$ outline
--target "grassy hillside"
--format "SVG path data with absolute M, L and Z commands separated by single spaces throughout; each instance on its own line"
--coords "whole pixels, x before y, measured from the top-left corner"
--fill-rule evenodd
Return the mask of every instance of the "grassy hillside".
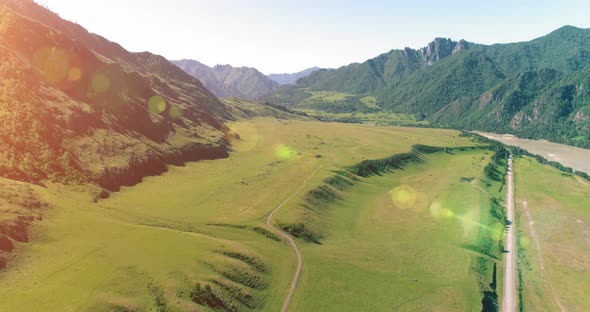
M 536 40 L 509 44 L 483 45 L 438 38 L 423 49 L 393 50 L 362 63 L 356 63 L 333 70 L 320 70 L 299 81 L 296 86 L 283 87 L 264 100 L 292 107 L 301 106 L 323 112 L 334 113 L 366 112 L 366 107 L 361 99 L 367 96 L 375 96 L 374 110 L 415 115 L 417 119 L 427 119 L 436 126 L 512 133 L 526 138 L 545 139 L 585 147 L 590 147 L 590 119 L 588 115 L 588 89 L 590 58 L 590 30 L 566 26 Z M 311 97 L 310 92 L 341 92 L 349 94 L 347 98 L 329 103 L 319 102 L 305 104 Z
M 501 271 L 501 241 L 503 225 L 502 210 L 493 200 L 502 197 L 501 181 L 497 181 L 483 173 L 492 152 L 480 150 L 460 151 L 430 154 L 420 163 L 403 165 L 403 169 L 392 169 L 393 172 L 352 180 L 342 177 L 349 182 L 336 183 L 327 179 L 322 198 L 316 190 L 277 217 L 279 223 L 282 218 L 298 220 L 319 239 L 302 247 L 307 263 L 293 309 L 305 311 L 319 308 L 326 311 L 357 310 L 388 310 L 413 311 L 437 306 L 447 311 L 479 310 L 483 306 L 484 293 L 500 293 L 501 277 L 493 278 L 495 268 Z M 324 196 L 331 193 L 334 197 Z
M 472 143 L 454 131 L 426 129 L 390 128 L 291 120 L 255 119 L 231 124 L 233 150 L 229 158 L 191 163 L 181 167 L 170 167 L 168 172 L 160 176 L 146 178 L 141 184 L 123 189 L 108 199 L 93 203 L 90 189 L 52 184 L 46 189 L 39 188 L 40 197 L 52 207 L 43 214 L 44 221 L 34 223 L 30 230 L 31 243 L 14 242 L 15 250 L 7 256 L 7 266 L 0 274 L 3 286 L 0 290 L 0 304 L 0 310 L 34 310 L 41 305 L 49 310 L 70 311 L 128 309 L 147 310 L 165 307 L 172 311 L 192 311 L 222 303 L 227 309 L 276 311 L 282 303 L 294 269 L 295 258 L 290 248 L 278 240 L 264 224 L 265 215 L 298 188 L 302 181 L 317 169 L 321 167 L 304 192 L 297 195 L 294 204 L 303 199 L 307 191 L 321 185 L 323 180 L 333 175 L 333 170 L 354 164 L 366 158 L 380 158 L 409 151 L 413 144 L 464 146 Z M 290 209 L 278 221 L 297 220 L 298 213 L 288 217 Z
M 538 139 L 546 139 L 578 146 L 587 147 L 590 139 L 590 119 L 587 115 L 589 95 L 587 89 L 590 76 L 590 66 L 573 73 L 565 75 L 554 70 L 547 69 L 519 74 L 504 81 L 478 97 L 470 99 L 466 98 L 453 102 L 434 113 L 430 119 L 436 124 L 443 126 L 459 127 L 473 129 L 480 129 L 504 133 L 511 132 L 523 137 Z
M 241 99 L 233 97 L 222 99 L 222 101 L 226 106 L 229 113 L 237 119 L 249 119 L 257 117 L 273 117 L 279 119 L 306 119 L 310 120 L 311 118 L 300 112 L 294 111 L 279 105 L 265 104 Z
M 44 191 L 41 187 L 32 185 L 22 182 L 18 182 L 8 179 L 0 178 L 0 270 L 4 269 L 8 262 L 11 254 L 19 244 L 23 244 L 35 239 L 35 235 L 28 232 L 27 229 L 32 223 L 43 219 L 44 212 L 48 209 L 48 204 L 40 196 Z
M 590 184 L 586 181 L 541 164 L 531 158 L 518 158 L 515 165 L 517 216 L 519 230 L 519 260 L 520 294 L 524 311 L 584 311 L 590 304 L 585 291 L 590 288 L 588 279 L 580 278 L 588 273 L 590 259 L 588 245 L 590 241 L 590 213 L 586 204 L 590 198 Z
M 61 206 L 60 197 L 65 194 L 49 194 L 42 186 L 55 184 L 88 185 L 88 200 L 97 201 L 124 185 L 133 185 L 141 181 L 144 176 L 164 173 L 170 164 L 180 165 L 187 161 L 228 157 L 228 138 L 229 130 L 223 122 L 234 118 L 226 106 L 205 89 L 200 83 L 161 57 L 146 53 L 134 54 L 67 21 L 31 1 L 0 1 L 0 132 L 0 176 L 11 180 L 2 181 L 0 216 L 0 268 L 5 266 L 21 253 L 17 245 L 38 239 L 42 234 L 28 228 L 45 218 L 46 207 Z
M 119 186 L 137 183 L 144 176 L 164 172 L 166 164 L 180 164 L 184 161 L 227 156 L 226 128 L 223 124 L 224 120 L 232 118 L 223 104 L 202 87 L 200 83 L 160 57 L 147 54 L 132 54 L 116 47 L 105 39 L 91 35 L 78 26 L 60 19 L 52 13 L 31 2 L 18 2 L 6 1 L 10 5 L 30 17 L 25 17 L 4 6 L 0 6 L 0 72 L 3 78 L 0 84 L 0 112 L 2 119 L 0 175 L 18 180 L 36 182 L 47 180 L 66 182 L 94 182 L 110 190 L 116 190 Z M 47 26 L 49 23 L 67 31 L 63 32 Z M 95 45 L 103 47 L 99 52 L 88 47 Z M 103 50 L 108 56 L 97 54 Z M 83 44 L 91 38 L 89 46 Z

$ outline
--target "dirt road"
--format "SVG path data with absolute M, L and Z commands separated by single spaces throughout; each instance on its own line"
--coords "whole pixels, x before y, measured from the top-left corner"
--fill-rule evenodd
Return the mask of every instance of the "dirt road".
M 506 208 L 507 206 L 507 218 L 511 223 L 507 230 L 506 240 L 504 248 L 507 252 L 504 253 L 504 271 L 502 303 L 501 312 L 515 312 L 517 308 L 516 289 L 516 263 L 517 251 L 515 241 L 514 229 L 515 225 L 514 220 L 514 189 L 513 166 L 512 156 L 509 156 L 508 164 L 507 183 Z
M 287 233 L 276 227 L 272 223 L 272 218 L 275 213 L 292 199 L 300 192 L 304 189 L 308 181 L 318 172 L 320 168 L 318 168 L 308 177 L 304 180 L 298 189 L 294 191 L 291 195 L 276 207 L 270 212 L 266 219 L 266 224 L 270 227 L 276 229 L 278 233 L 283 239 L 283 240 L 287 240 L 295 252 L 297 257 L 297 267 L 291 284 L 287 295 L 281 309 L 281 312 L 286 312 L 293 296 L 295 290 L 302 270 L 303 260 L 301 252 L 293 238 Z

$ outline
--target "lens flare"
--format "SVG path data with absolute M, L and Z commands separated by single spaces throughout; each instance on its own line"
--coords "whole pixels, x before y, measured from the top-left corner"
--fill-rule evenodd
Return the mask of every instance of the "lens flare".
M 291 160 L 296 158 L 297 154 L 295 150 L 288 146 L 283 144 L 279 144 L 275 149 L 275 156 L 280 160 Z
M 166 110 L 167 104 L 164 98 L 158 95 L 155 95 L 150 98 L 148 102 L 148 109 L 152 112 L 158 114 L 159 114 Z
M 440 217 L 442 214 L 443 209 L 442 205 L 440 201 L 434 201 L 430 206 L 430 212 L 433 217 Z
M 175 120 L 181 117 L 182 117 L 183 113 L 182 109 L 178 106 L 176 105 L 172 105 L 169 111 L 169 114 L 170 118 Z
M 411 186 L 407 185 L 402 185 L 395 188 L 391 191 L 391 195 L 394 205 L 401 209 L 407 209 L 413 207 L 416 203 L 417 195 L 415 190 Z
M 99 73 L 98 73 L 93 76 L 91 84 L 93 90 L 97 93 L 103 93 L 107 91 L 110 87 L 111 83 L 110 84 L 110 80 L 105 74 Z
M 52 84 L 56 84 L 64 80 L 68 75 L 69 68 L 70 68 L 68 55 L 63 50 L 54 48 L 44 48 L 33 54 L 33 64 L 41 73 L 41 74 L 46 81 Z
M 446 217 L 447 218 L 451 218 L 455 216 L 454 212 L 451 210 L 447 208 L 444 208 L 442 211 L 442 216 Z
M 463 233 L 464 237 L 469 237 L 474 230 L 479 225 L 478 223 L 473 221 L 474 217 L 474 214 L 472 209 L 464 214 L 457 217 L 457 218 L 461 223 L 463 229 Z
M 525 248 L 527 248 L 530 244 L 530 239 L 528 237 L 524 236 L 522 237 L 521 237 L 520 241 L 520 245 Z
M 79 81 L 82 77 L 82 72 L 80 68 L 76 67 L 71 67 L 69 71 L 68 72 L 67 79 L 70 81 Z
M 490 229 L 490 236 L 494 241 L 498 241 L 502 240 L 504 234 L 505 226 L 501 223 L 498 222 L 494 223 Z

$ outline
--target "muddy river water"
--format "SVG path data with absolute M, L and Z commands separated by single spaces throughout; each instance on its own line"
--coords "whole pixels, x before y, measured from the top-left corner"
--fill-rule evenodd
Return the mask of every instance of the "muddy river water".
M 475 132 L 488 138 L 499 141 L 507 145 L 517 146 L 530 152 L 531 153 L 539 155 L 549 160 L 558 162 L 567 167 L 590 174 L 590 150 L 575 147 L 567 145 L 554 143 L 543 140 L 537 140 L 523 139 L 510 135 L 480 132 Z

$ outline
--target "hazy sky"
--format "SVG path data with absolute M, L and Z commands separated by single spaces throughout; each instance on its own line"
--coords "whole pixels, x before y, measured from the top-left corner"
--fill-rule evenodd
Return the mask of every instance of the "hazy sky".
M 590 29 L 590 0 L 493 0 L 485 1 L 463 0 L 430 1 L 364 0 L 358 1 L 336 0 L 113 0 L 91 1 L 69 0 L 37 0 L 66 19 L 79 23 L 90 31 L 101 35 L 132 51 L 149 51 L 173 59 L 189 58 L 198 60 L 208 65 L 225 64 L 256 67 L 264 73 L 295 72 L 312 66 L 337 67 L 354 62 L 360 62 L 395 48 L 411 47 L 416 48 L 424 46 L 435 37 L 447 37 L 482 43 L 508 42 L 528 40 L 538 37 L 566 24 Z

